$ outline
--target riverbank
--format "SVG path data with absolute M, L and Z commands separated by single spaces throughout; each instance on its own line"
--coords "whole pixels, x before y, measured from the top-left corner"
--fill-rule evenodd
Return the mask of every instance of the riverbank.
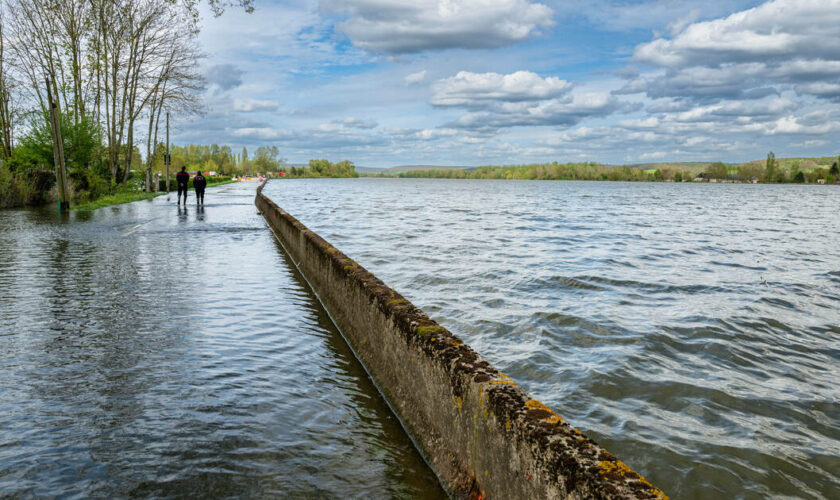
M 377 172 L 366 171 L 359 174 L 364 177 L 430 178 L 497 180 L 567 180 L 653 182 L 682 182 L 796 184 L 831 184 L 840 183 L 840 160 L 833 157 L 776 159 L 769 156 L 766 161 L 754 161 L 737 164 L 728 164 L 720 162 L 678 162 L 629 165 L 609 165 L 592 162 L 574 163 L 547 163 L 519 165 L 437 168 L 410 168 L 403 170 L 397 167 Z

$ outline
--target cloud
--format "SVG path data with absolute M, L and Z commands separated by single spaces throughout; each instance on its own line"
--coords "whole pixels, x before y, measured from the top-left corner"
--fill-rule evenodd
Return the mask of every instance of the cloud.
M 374 53 L 393 54 L 405 54 L 444 49 L 484 49 L 505 47 L 525 40 L 539 33 L 540 29 L 552 26 L 552 10 L 545 5 L 525 0 L 416 0 L 412 2 L 401 0 L 324 0 L 321 6 L 325 11 L 345 15 L 347 20 L 337 25 L 338 29 L 349 37 L 353 44 Z
M 701 106 L 673 115 L 674 121 L 685 122 L 699 122 L 722 121 L 753 119 L 771 119 L 781 116 L 797 109 L 799 105 L 791 99 L 781 98 L 769 99 L 771 100 L 730 102 L 706 106 Z
M 269 111 L 275 111 L 279 108 L 280 104 L 278 101 L 270 100 L 260 100 L 249 98 L 235 98 L 233 102 L 233 107 L 234 111 L 246 112 Z
M 407 85 L 412 85 L 421 82 L 425 80 L 427 73 L 426 69 L 418 72 L 407 75 L 404 80 Z
M 796 92 L 801 95 L 810 95 L 822 98 L 836 102 L 840 102 L 840 82 L 815 82 L 811 83 L 798 85 L 795 88 Z
M 294 138 L 295 134 L 293 131 L 266 126 L 267 127 L 247 127 L 235 129 L 231 131 L 231 135 L 236 138 L 245 139 L 272 140 L 286 140 Z
M 775 0 L 751 9 L 735 13 L 725 18 L 688 25 L 673 39 L 658 39 L 635 48 L 634 60 L 664 67 L 685 67 L 703 64 L 739 63 L 753 61 L 765 61 L 770 58 L 799 59 L 829 59 L 837 57 L 840 46 L 840 0 Z
M 840 0 L 774 0 L 753 8 L 734 13 L 724 18 L 690 24 L 680 28 L 672 38 L 659 38 L 636 47 L 633 57 L 634 62 L 663 68 L 663 73 L 643 75 L 629 81 L 617 94 L 644 93 L 652 98 L 673 97 L 706 101 L 725 99 L 759 99 L 792 88 L 801 93 L 834 100 L 837 96 L 831 89 L 833 84 L 840 84 Z M 814 88 L 809 84 L 823 84 Z
M 566 127 L 578 124 L 587 118 L 604 117 L 619 112 L 628 112 L 636 109 L 634 105 L 620 101 L 609 93 L 584 93 L 560 99 L 551 99 L 533 102 L 513 102 L 503 103 L 485 111 L 468 113 L 446 126 L 459 128 L 490 131 L 495 129 L 519 126 L 553 126 Z
M 214 86 L 223 91 L 230 90 L 243 84 L 242 75 L 244 73 L 232 64 L 218 64 L 208 68 L 206 75 L 206 80 L 210 86 Z
M 469 130 L 478 133 L 491 134 L 502 128 L 521 126 L 572 126 L 589 117 L 603 117 L 619 111 L 628 111 L 637 106 L 623 102 L 606 92 L 571 93 L 574 85 L 568 81 L 553 77 L 542 77 L 529 71 L 518 71 L 510 74 L 488 73 L 476 73 L 461 71 L 452 77 L 439 80 L 432 85 L 433 95 L 429 102 L 435 107 L 448 108 L 460 108 L 470 111 L 456 120 L 446 124 L 445 128 Z
M 351 117 L 340 120 L 335 120 L 331 123 L 347 128 L 366 129 L 372 129 L 377 127 L 378 123 L 374 120 L 363 120 L 356 118 Z
M 533 72 L 521 71 L 505 75 L 497 73 L 474 73 L 462 71 L 455 76 L 437 81 L 432 87 L 434 94 L 430 101 L 432 105 L 442 107 L 456 107 L 481 108 L 500 102 L 517 102 L 545 100 L 563 96 L 571 90 L 573 84 L 555 77 L 543 78 Z

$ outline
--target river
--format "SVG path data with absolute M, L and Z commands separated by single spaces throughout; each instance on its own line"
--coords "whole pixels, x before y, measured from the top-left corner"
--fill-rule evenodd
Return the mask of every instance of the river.
M 0 477 L 0 497 L 77 498 L 177 497 L 296 498 L 445 498 L 442 489 L 300 276 L 296 272 L 254 206 L 255 183 L 209 188 L 203 211 L 190 202 L 185 212 L 165 197 L 60 217 L 53 208 L 0 211 Z
M 389 179 L 288 179 L 270 182 L 264 192 L 278 204 L 445 325 L 537 397 L 674 498 L 840 498 L 840 189 L 831 186 Z

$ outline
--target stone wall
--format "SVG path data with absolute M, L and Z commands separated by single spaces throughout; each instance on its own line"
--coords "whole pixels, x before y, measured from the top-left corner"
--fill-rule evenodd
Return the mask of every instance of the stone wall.
M 662 492 L 538 401 L 445 328 L 441 326 L 391 288 L 265 197 L 260 186 L 257 191 L 256 205 L 336 323 L 344 337 L 452 498 L 526 499 L 545 498 L 666 498 Z

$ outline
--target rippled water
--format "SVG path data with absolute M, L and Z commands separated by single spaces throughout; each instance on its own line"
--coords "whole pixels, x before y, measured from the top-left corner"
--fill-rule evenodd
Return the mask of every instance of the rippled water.
M 191 204 L 185 214 L 163 198 L 59 218 L 52 210 L 0 210 L 0 496 L 100 498 L 129 497 L 443 498 L 438 484 L 305 284 L 286 258 L 254 206 L 254 183 L 207 190 L 207 205 L 201 213 Z
M 804 186 L 374 179 L 272 181 L 264 191 L 280 205 L 456 333 L 539 398 L 675 498 L 753 498 L 785 496 L 840 499 L 840 310 L 840 190 L 832 186 Z

